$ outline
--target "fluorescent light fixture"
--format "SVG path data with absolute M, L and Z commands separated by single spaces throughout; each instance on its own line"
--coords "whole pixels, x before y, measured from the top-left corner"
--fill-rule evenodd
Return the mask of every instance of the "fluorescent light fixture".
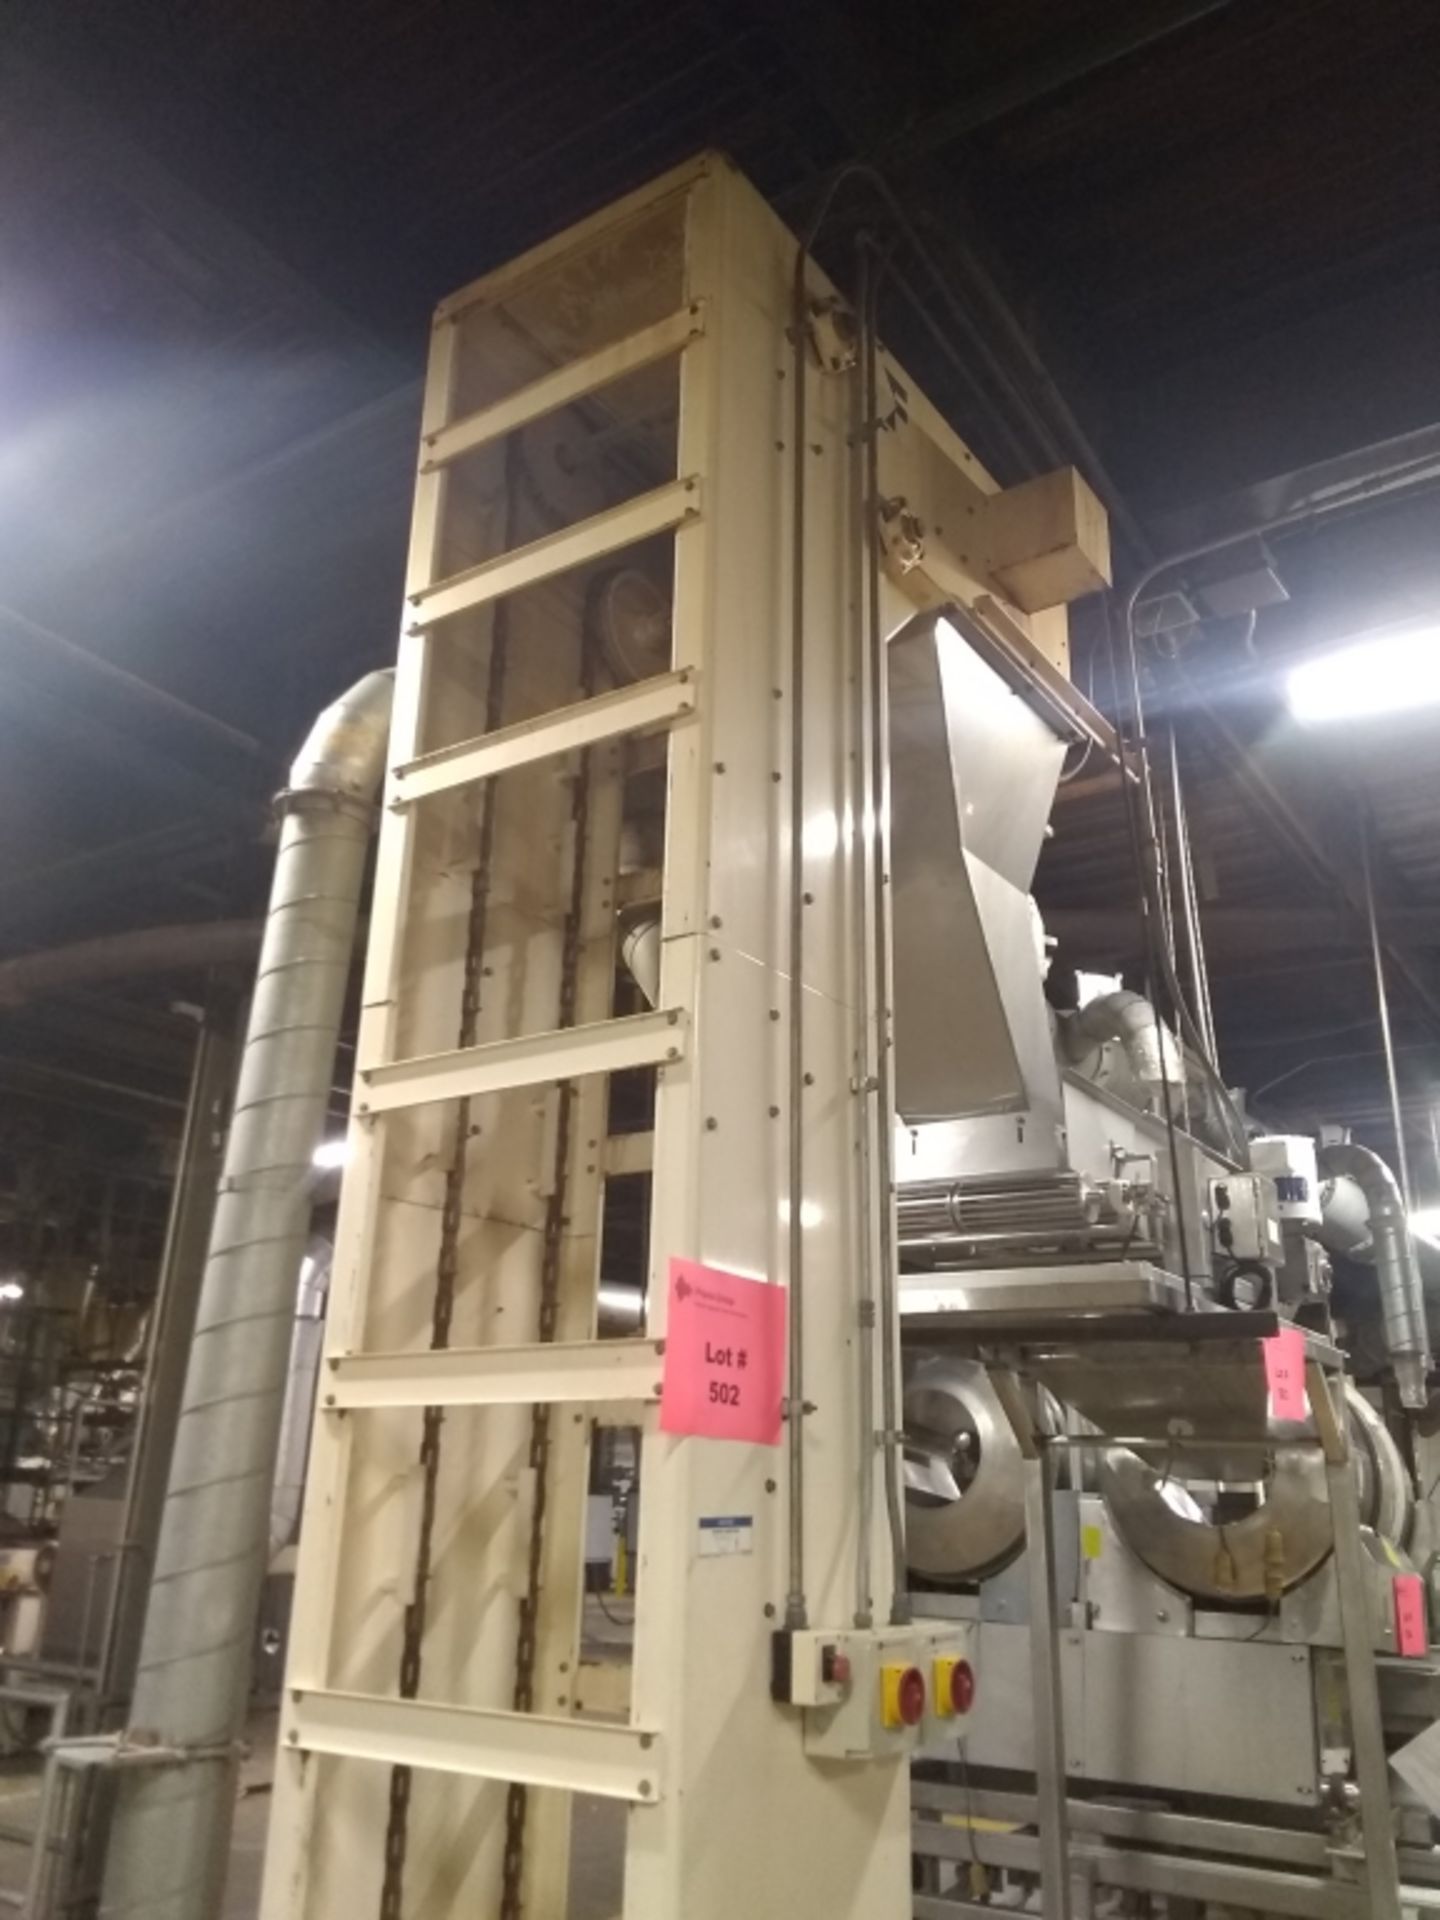
M 1432 1246 L 1440 1249 L 1440 1206 L 1413 1210 L 1409 1217 L 1409 1225 L 1413 1237 L 1423 1240 Z
M 1402 712 L 1440 704 L 1440 627 L 1385 636 L 1326 652 L 1293 669 L 1287 677 L 1287 695 L 1292 715 L 1303 724 L 1322 724 Z
M 322 1142 L 315 1150 L 312 1161 L 314 1167 L 321 1170 L 333 1170 L 342 1167 L 348 1159 L 348 1142 L 344 1136 Z

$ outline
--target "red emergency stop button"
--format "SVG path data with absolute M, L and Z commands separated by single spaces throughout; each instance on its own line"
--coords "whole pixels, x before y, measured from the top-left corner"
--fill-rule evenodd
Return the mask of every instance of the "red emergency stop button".
M 924 1675 L 918 1667 L 904 1662 L 887 1662 L 881 1666 L 881 1722 L 888 1728 L 914 1727 L 924 1718 L 927 1694 Z
M 963 1716 L 973 1708 L 976 1691 L 976 1681 L 973 1668 L 967 1660 L 953 1656 L 940 1656 L 934 1661 L 933 1690 L 937 1713 L 943 1716 Z

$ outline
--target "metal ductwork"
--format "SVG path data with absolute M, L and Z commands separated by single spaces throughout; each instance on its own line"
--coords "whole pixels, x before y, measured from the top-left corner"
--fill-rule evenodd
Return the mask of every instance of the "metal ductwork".
M 1371 1255 L 1372 1235 L 1368 1203 L 1364 1191 L 1352 1177 L 1335 1174 L 1321 1182 L 1318 1196 L 1321 1213 L 1321 1222 L 1317 1237 L 1330 1252 L 1355 1261 L 1368 1261 Z
M 256 1609 L 269 1555 L 272 1491 L 295 1319 L 296 1277 L 307 1249 L 313 1170 L 333 1082 L 337 1035 L 352 963 L 361 890 L 388 738 L 394 676 L 380 671 L 367 675 L 317 719 L 278 802 L 283 825 L 150 1590 L 128 1739 L 172 1756 L 171 1762 L 120 1769 L 101 1908 L 108 1920 L 206 1920 L 219 1910 L 235 1796 L 235 1771 L 247 1700 Z
M 333 1250 L 330 1242 L 316 1235 L 301 1265 L 294 1307 L 294 1319 L 272 1493 L 269 1548 L 272 1557 L 294 1542 L 299 1530 L 317 1383 L 320 1369 Z
M 1164 1089 L 1167 1083 L 1175 1096 L 1184 1088 L 1186 1073 L 1182 1052 L 1148 1000 L 1133 991 L 1121 989 L 1101 995 L 1084 1006 L 1064 1023 L 1065 1046 L 1073 1066 L 1088 1079 L 1100 1078 L 1106 1045 L 1113 1043 L 1121 1048 L 1127 1066 L 1143 1094 L 1163 1111 Z
M 621 939 L 621 953 L 623 961 L 650 1007 L 658 1006 L 661 960 L 661 917 L 658 912 L 645 914 L 631 923 Z
M 1384 1161 L 1369 1149 L 1349 1142 L 1321 1146 L 1318 1156 L 1319 1170 L 1326 1176 L 1355 1182 L 1368 1206 L 1371 1246 L 1366 1258 L 1375 1265 L 1386 1348 L 1403 1404 L 1411 1408 L 1424 1407 L 1431 1357 L 1422 1279 L 1410 1235 L 1406 1209 L 1396 1178 Z M 1355 1253 L 1353 1235 L 1336 1250 Z M 1330 1204 L 1326 1202 L 1326 1222 L 1330 1221 Z M 1326 1240 L 1326 1226 L 1322 1224 L 1321 1239 Z

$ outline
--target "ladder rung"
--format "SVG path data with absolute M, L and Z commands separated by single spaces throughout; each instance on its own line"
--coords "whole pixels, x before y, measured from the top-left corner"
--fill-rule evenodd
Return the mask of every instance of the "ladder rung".
M 619 909 L 658 905 L 663 892 L 663 876 L 661 868 L 645 867 L 622 872 L 617 878 L 616 893 L 616 904 Z
M 685 1042 L 685 1021 L 681 1011 L 657 1011 L 487 1043 L 468 1048 L 361 1069 L 356 1111 L 364 1115 L 462 1097 L 479 1096 L 537 1084 L 675 1061 L 681 1057 Z
M 678 479 L 571 526 L 546 535 L 516 549 L 498 555 L 412 595 L 415 614 L 410 631 L 419 631 L 444 619 L 559 575 L 697 517 L 700 509 L 699 482 L 693 479 Z
M 605 1141 L 603 1167 L 607 1178 L 646 1173 L 653 1170 L 654 1150 L 654 1134 L 652 1129 L 639 1132 L 609 1135 Z
M 407 1353 L 355 1353 L 330 1357 L 323 1401 L 326 1408 L 345 1409 L 651 1401 L 659 1397 L 662 1343 L 640 1337 L 580 1342 L 458 1348 Z
M 281 1746 L 285 1749 L 580 1792 L 633 1802 L 655 1802 L 661 1795 L 659 1736 L 627 1725 L 337 1691 L 292 1689 L 284 1717 Z
M 428 435 L 420 472 L 431 472 L 568 404 L 675 353 L 704 332 L 704 311 L 697 306 L 682 310 L 542 376 L 511 395 Z
M 522 766 L 617 736 L 656 730 L 695 710 L 695 672 L 684 669 L 650 678 L 427 754 L 394 769 L 394 806 L 404 806 L 431 795 L 490 778 Z

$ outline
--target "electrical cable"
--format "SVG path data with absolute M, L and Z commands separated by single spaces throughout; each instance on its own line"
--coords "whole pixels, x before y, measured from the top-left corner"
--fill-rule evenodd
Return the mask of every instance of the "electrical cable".
M 1160 854 L 1134 622 L 1134 588 L 1126 600 L 1125 634 L 1129 685 L 1130 739 L 1126 742 L 1122 728 L 1119 678 L 1115 667 L 1109 596 L 1104 601 L 1104 638 L 1110 654 L 1122 764 L 1122 790 L 1132 826 L 1132 852 L 1136 860 L 1147 926 L 1158 912 Z M 1243 1168 L 1251 1164 L 1246 1126 L 1192 1016 L 1175 970 L 1173 956 L 1151 932 L 1151 957 L 1169 998 L 1182 1037 L 1193 1050 L 1216 1095 L 1231 1137 L 1230 1146 L 1237 1164 Z M 1141 808 L 1137 811 L 1127 771 L 1133 765 Z
M 1119 686 L 1110 616 L 1109 595 L 1102 597 L 1102 631 L 1112 678 L 1112 695 L 1116 703 L 1117 742 L 1121 760 L 1121 788 L 1126 822 L 1137 879 L 1142 940 L 1152 974 L 1159 972 L 1158 956 L 1162 943 L 1158 937 L 1155 903 L 1152 898 L 1129 771 L 1129 757 L 1121 730 Z M 1191 1267 L 1179 1150 L 1166 1056 L 1166 1035 L 1160 1021 L 1160 1011 L 1153 983 L 1149 993 L 1157 1027 L 1157 1054 L 1160 1067 L 1163 1114 L 1171 1173 L 1179 1252 L 1187 1310 L 1194 1306 L 1194 1283 Z
M 633 1621 L 627 1621 L 619 1616 L 612 1613 L 606 1604 L 604 1592 L 601 1588 L 592 1589 L 592 1594 L 602 1615 L 611 1625 L 619 1627 L 633 1626 Z
M 1198 891 L 1196 887 L 1187 812 L 1180 770 L 1176 729 L 1172 723 L 1168 731 L 1173 815 L 1180 889 L 1197 1023 L 1206 1041 L 1209 1057 L 1214 1059 L 1217 1054 L 1213 1008 L 1210 992 L 1208 968 L 1200 920 Z
M 1148 757 L 1143 750 L 1145 738 L 1135 619 L 1137 607 L 1144 592 L 1165 573 L 1264 536 L 1294 530 L 1332 514 L 1347 511 L 1395 490 L 1395 481 L 1382 481 L 1379 485 L 1362 482 L 1353 489 L 1318 501 L 1313 501 L 1265 521 L 1161 557 L 1142 570 L 1127 590 L 1122 615 L 1130 672 L 1132 712 L 1140 753 L 1141 786 L 1151 807 Z M 1242 1150 L 1241 1165 L 1249 1165 L 1245 1129 L 1221 1076 L 1202 1045 L 1197 1045 L 1190 1031 L 1194 1024 L 1182 997 L 1176 1002 L 1176 1013 L 1186 1038 L 1194 1045 L 1204 1071 L 1212 1081 L 1228 1120 L 1237 1130 Z M 1253 630 L 1246 642 L 1253 641 Z

